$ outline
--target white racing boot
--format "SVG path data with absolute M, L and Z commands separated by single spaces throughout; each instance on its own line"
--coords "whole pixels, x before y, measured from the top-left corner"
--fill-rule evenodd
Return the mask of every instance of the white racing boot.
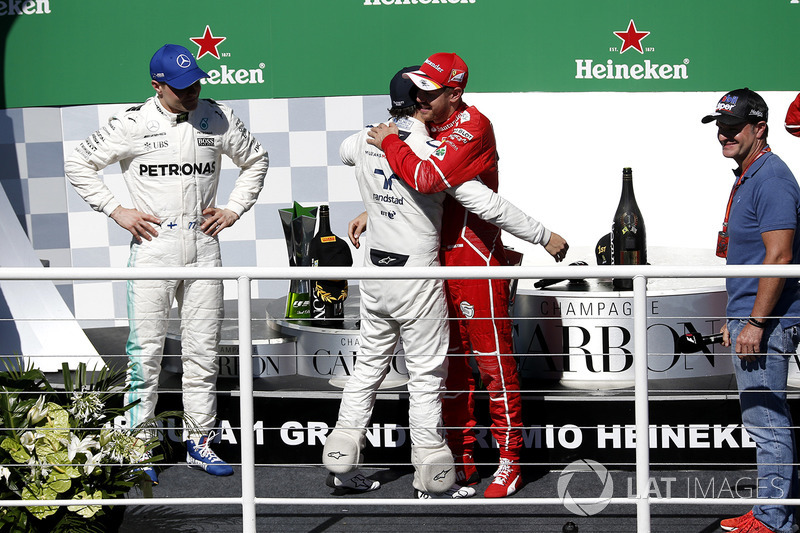
M 335 474 L 345 474 L 358 468 L 361 460 L 361 452 L 363 436 L 361 430 L 351 429 L 334 428 L 326 440 L 323 451 L 322 462 L 325 467 L 331 472 Z
M 356 492 L 369 492 L 380 488 L 380 482 L 371 479 L 367 477 L 359 470 L 355 470 L 342 474 L 337 474 L 329 473 L 326 481 L 326 485 L 335 489 L 347 489 Z
M 453 491 L 453 488 L 461 488 L 456 485 L 456 470 L 451 451 L 443 442 L 440 446 L 432 447 L 412 446 L 412 463 L 415 469 L 413 484 L 416 497 L 421 498 L 420 494 L 436 497 L 445 494 L 451 494 L 444 497 L 465 497 L 469 491 L 463 491 L 464 496 L 452 496 L 458 491 Z M 471 490 L 474 496 L 474 489 Z
M 324 445 L 322 461 L 324 466 L 330 471 L 326 479 L 326 485 L 335 489 L 345 489 L 352 492 L 366 492 L 376 490 L 381 487 L 379 482 L 368 478 L 358 469 L 361 461 L 361 450 L 363 442 L 363 431 L 352 429 L 335 428 L 328 436 Z
M 477 492 L 474 487 L 468 486 L 461 486 L 455 483 L 451 488 L 440 494 L 436 494 L 422 491 L 415 489 L 414 496 L 417 499 L 448 499 L 446 498 L 458 499 L 469 498 L 475 496 Z

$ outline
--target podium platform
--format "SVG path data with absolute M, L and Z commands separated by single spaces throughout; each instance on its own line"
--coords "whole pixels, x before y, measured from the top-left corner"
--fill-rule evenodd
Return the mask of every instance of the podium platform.
M 631 294 L 611 290 L 610 280 L 598 280 L 579 289 L 566 281 L 543 290 L 533 290 L 533 280 L 519 282 L 515 306 L 514 327 L 522 378 L 524 461 L 546 465 L 563 465 L 579 458 L 593 459 L 604 464 L 632 465 L 634 461 L 634 391 L 626 372 L 628 342 L 632 342 L 629 310 Z M 708 335 L 719 325 L 711 322 L 724 314 L 723 289 L 718 279 L 699 287 L 682 286 L 677 280 L 652 280 L 648 285 L 648 342 L 651 346 L 650 415 L 653 468 L 683 467 L 746 466 L 754 463 L 754 448 L 740 425 L 741 418 L 729 351 L 717 345 L 695 355 L 675 354 L 674 339 L 691 327 Z M 253 353 L 258 357 L 253 378 L 258 462 L 266 464 L 318 464 L 325 436 L 336 421 L 342 385 L 352 369 L 357 348 L 358 292 L 354 291 L 348 300 L 344 328 L 321 328 L 307 322 L 284 319 L 285 299 L 252 301 Z M 403 372 L 398 362 L 396 379 L 378 393 L 372 424 L 368 431 L 367 458 L 374 464 L 408 464 L 408 401 Z M 219 384 L 220 452 L 233 459 L 239 455 L 238 333 L 235 302 L 226 302 Z M 181 409 L 178 321 L 170 325 L 168 357 L 164 359 L 159 410 Z M 488 395 L 479 390 L 475 399 L 478 422 L 478 460 L 495 463 L 497 451 L 488 429 Z M 800 410 L 800 394 L 794 387 L 789 394 L 792 410 Z M 800 376 L 800 362 L 794 358 L 792 372 Z M 609 316 L 611 307 L 618 309 L 619 316 Z
M 609 466 L 632 467 L 635 458 L 634 389 L 578 390 L 554 382 L 524 378 L 522 382 L 523 462 L 557 468 L 580 458 L 592 459 Z M 742 428 L 736 389 L 672 389 L 650 391 L 650 413 L 653 469 L 686 468 L 750 468 L 755 461 L 755 450 Z M 254 398 L 257 463 L 267 465 L 319 464 L 325 435 L 335 425 L 342 390 L 330 384 L 330 379 L 295 375 L 276 378 L 254 378 Z M 408 399 L 404 387 L 378 391 L 373 418 L 368 430 L 366 455 L 371 465 L 408 464 L 410 449 L 408 434 Z M 227 376 L 218 380 L 218 422 L 221 429 L 215 449 L 228 460 L 237 461 L 240 456 L 240 427 L 238 378 Z M 497 450 L 489 432 L 488 397 L 484 391 L 477 391 L 476 402 L 478 438 L 476 460 L 488 463 L 496 462 Z M 120 364 L 119 354 L 124 353 L 127 327 L 87 330 L 87 335 L 108 363 Z M 181 376 L 166 369 L 161 376 L 158 411 L 181 410 Z M 165 438 L 177 445 L 180 439 L 177 419 L 167 423 Z M 800 419 L 800 391 L 791 388 L 789 396 L 795 419 Z
M 345 303 L 345 318 L 340 327 L 331 327 L 312 320 L 288 319 L 284 317 L 286 299 L 256 299 L 251 302 L 251 332 L 254 360 L 254 389 L 308 390 L 311 395 L 317 390 L 337 390 L 343 387 L 353 368 L 359 344 L 359 320 L 360 296 L 357 287 L 352 287 Z M 238 332 L 238 305 L 236 301 L 226 301 L 220 344 L 220 379 L 238 378 L 239 337 Z M 180 322 L 176 310 L 173 310 L 165 344 L 163 368 L 174 374 L 181 374 Z M 408 378 L 402 351 L 398 346 L 391 368 L 380 389 L 392 389 L 404 386 Z

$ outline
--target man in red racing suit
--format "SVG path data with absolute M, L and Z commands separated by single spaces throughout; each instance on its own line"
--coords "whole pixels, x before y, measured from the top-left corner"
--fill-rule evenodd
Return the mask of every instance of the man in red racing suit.
M 448 391 L 443 400 L 443 417 L 449 445 L 454 454 L 459 471 L 458 478 L 462 484 L 475 484 L 480 480 L 473 459 L 475 439 L 474 395 L 475 385 L 468 357 L 473 354 L 490 399 L 491 432 L 499 446 L 500 464 L 484 494 L 486 498 L 512 495 L 521 486 L 520 455 L 522 446 L 521 396 L 516 362 L 513 352 L 511 321 L 508 314 L 509 296 L 509 280 L 493 280 L 447 280 L 447 294 L 450 317 L 457 319 L 451 330 L 446 387 Z M 368 141 L 383 150 L 391 167 L 407 184 L 424 193 L 438 192 L 477 177 L 494 192 L 498 190 L 498 159 L 492 123 L 480 111 L 460 100 L 468 77 L 468 67 L 458 55 L 450 53 L 437 53 L 428 58 L 418 72 L 406 74 L 420 90 L 417 99 L 433 138 L 442 144 L 429 159 L 422 160 L 386 125 L 373 128 Z M 500 229 L 470 213 L 449 196 L 445 201 L 442 229 L 442 264 L 448 266 L 507 266 Z M 553 232 L 545 248 L 558 261 L 563 260 L 568 247 L 563 238 Z
M 800 138 L 800 94 L 798 94 L 788 108 L 785 120 L 785 129 L 791 134 Z

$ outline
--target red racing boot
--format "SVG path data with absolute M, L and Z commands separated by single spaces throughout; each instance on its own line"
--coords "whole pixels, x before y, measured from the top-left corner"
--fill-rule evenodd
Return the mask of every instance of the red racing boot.
M 470 486 L 478 484 L 480 481 L 480 476 L 478 472 L 471 452 L 464 452 L 462 455 L 454 457 L 454 462 L 456 469 L 456 483 L 461 486 Z
M 506 458 L 501 458 L 499 467 L 494 474 L 494 479 L 484 492 L 484 497 L 489 498 L 497 498 L 509 496 L 513 494 L 518 490 L 522 483 L 520 462 Z

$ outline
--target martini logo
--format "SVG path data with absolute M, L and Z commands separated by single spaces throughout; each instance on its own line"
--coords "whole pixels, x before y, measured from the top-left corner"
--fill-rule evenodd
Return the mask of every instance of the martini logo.
M 683 80 L 688 79 L 688 69 L 689 59 L 683 59 L 681 63 L 659 63 L 646 59 L 639 63 L 616 63 L 613 58 L 576 59 L 576 79 L 621 80 L 659 80 L 664 79 Z M 650 36 L 651 32 L 638 29 L 634 20 L 630 19 L 626 29 L 609 32 L 615 37 L 608 49 L 610 53 L 624 54 L 630 50 L 634 50 L 641 56 L 655 52 L 655 47 L 643 44 L 644 40 Z M 635 53 L 632 57 L 639 57 Z
M 217 85 L 264 84 L 264 70 L 267 66 L 262 62 L 255 68 L 232 68 L 225 64 L 221 64 L 218 69 L 210 69 L 202 67 L 210 77 L 199 80 L 203 84 Z M 207 55 L 212 56 L 217 59 L 228 58 L 232 56 L 229 52 L 222 52 L 218 49 L 222 43 L 228 41 L 226 36 L 215 36 L 210 25 L 206 25 L 202 36 L 189 38 L 198 48 L 195 59 L 199 60 Z

